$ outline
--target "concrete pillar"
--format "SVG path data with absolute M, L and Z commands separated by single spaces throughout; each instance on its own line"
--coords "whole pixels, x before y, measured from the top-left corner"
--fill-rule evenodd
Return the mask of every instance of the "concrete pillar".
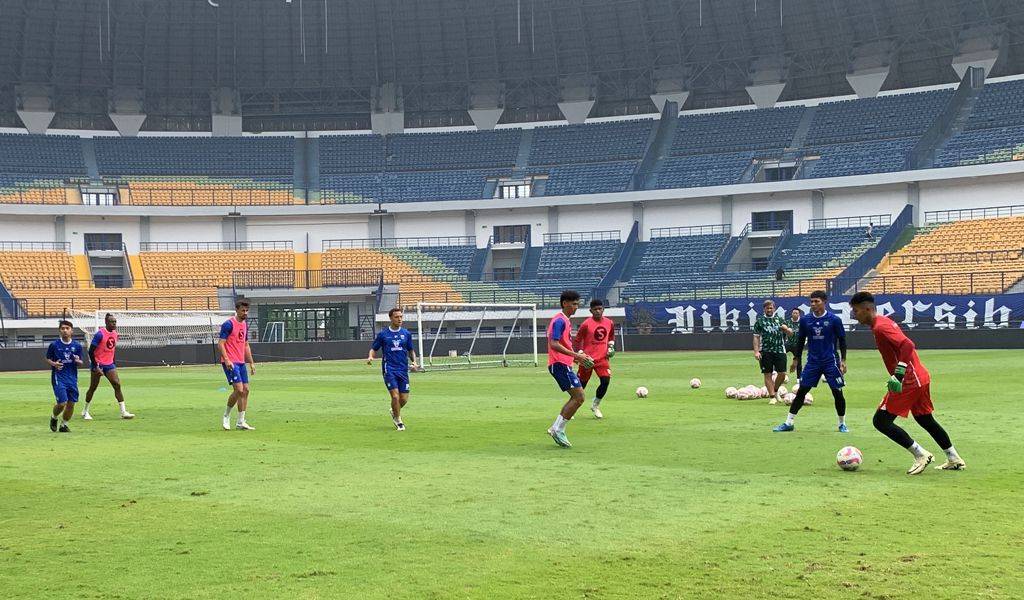
M 240 96 L 238 90 L 221 86 L 211 91 L 211 112 L 212 136 L 242 136 L 242 117 Z
M 914 226 L 921 227 L 922 216 L 920 212 L 920 187 L 918 182 L 912 182 L 907 184 L 907 203 L 912 206 L 912 222 Z

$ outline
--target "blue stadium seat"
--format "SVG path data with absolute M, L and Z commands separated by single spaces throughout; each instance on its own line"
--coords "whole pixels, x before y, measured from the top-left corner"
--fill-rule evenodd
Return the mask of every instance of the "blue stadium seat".
M 80 139 L 76 136 L 54 135 L 35 135 L 2 133 L 0 137 L 0 172 L 10 174 L 31 174 L 61 176 L 81 176 L 87 173 L 83 158 Z
M 608 162 L 642 158 L 652 129 L 658 122 L 653 120 L 628 121 L 544 127 L 534 128 L 530 152 L 529 165 L 552 165 L 573 163 Z
M 705 114 L 680 116 L 671 152 L 674 157 L 692 154 L 718 153 L 755 150 L 780 149 L 789 147 L 806 108 L 798 106 L 755 110 L 745 110 Z
M 99 137 L 95 139 L 95 149 L 98 168 L 101 176 L 154 175 L 180 176 L 191 175 L 241 177 L 291 176 L 294 170 L 294 139 L 290 137 L 253 137 L 139 137 L 135 138 Z
M 1000 83 L 987 83 L 975 102 L 964 130 L 973 130 L 1017 126 L 1024 126 L 1024 79 Z
M 989 129 L 964 131 L 955 135 L 938 150 L 934 163 L 934 167 L 945 167 L 1017 160 L 1024 160 L 1024 125 Z
M 546 196 L 620 192 L 630 190 L 632 178 L 638 166 L 638 161 L 624 162 L 594 163 L 554 166 L 547 169 L 548 177 L 545 189 Z M 532 174 L 541 173 L 536 169 L 530 169 Z
M 803 173 L 803 178 L 819 178 L 899 171 L 904 169 L 907 157 L 919 138 L 908 138 L 840 144 L 806 149 L 805 155 L 819 155 L 820 159 L 808 164 L 807 170 Z
M 922 135 L 950 100 L 954 90 L 947 89 L 824 103 L 819 105 L 805 140 L 805 146 L 822 146 L 847 142 L 904 138 Z
M 657 175 L 656 187 L 660 189 L 713 186 L 739 183 L 745 171 L 751 164 L 756 154 L 752 152 L 699 155 L 669 158 L 665 159 Z

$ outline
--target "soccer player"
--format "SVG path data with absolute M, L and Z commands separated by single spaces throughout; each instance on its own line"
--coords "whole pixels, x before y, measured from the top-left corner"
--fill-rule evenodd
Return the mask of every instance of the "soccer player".
M 88 351 L 91 366 L 90 383 L 86 396 L 83 420 L 92 420 L 90 409 L 92 400 L 101 380 L 105 376 L 112 386 L 122 419 L 132 419 L 135 415 L 129 412 L 126 408 L 114 356 L 118 338 L 116 318 L 108 312 L 105 316 L 105 327 L 98 330 L 91 340 Z
M 218 349 L 222 366 L 228 382 L 232 388 L 223 417 L 222 424 L 224 430 L 230 430 L 230 416 L 232 408 L 237 407 L 236 428 L 240 430 L 256 430 L 246 422 L 246 413 L 249 394 L 249 376 L 255 374 L 255 366 L 248 340 L 248 328 L 247 317 L 250 305 L 248 301 L 241 299 L 235 303 L 235 315 L 222 324 L 219 336 Z
M 791 330 L 786 339 L 786 351 L 794 355 L 795 365 L 791 365 L 789 371 L 796 373 L 798 377 L 802 369 L 802 356 L 796 353 L 797 333 L 799 329 L 799 322 L 803 315 L 802 311 L 798 308 L 794 308 L 791 312 L 790 322 L 788 324 Z
M 811 312 L 800 319 L 793 367 L 795 368 L 804 348 L 805 343 L 808 343 L 808 358 L 800 376 L 800 386 L 790 408 L 785 422 L 772 429 L 777 432 L 786 432 L 793 431 L 795 417 L 804 403 L 805 396 L 810 390 L 818 385 L 820 378 L 824 376 L 833 394 L 838 421 L 838 431 L 844 433 L 849 432 L 845 421 L 846 403 L 842 388 L 845 386 L 846 360 L 847 349 L 844 325 L 839 317 L 827 311 L 827 295 L 823 290 L 811 292 L 810 299 Z
M 913 454 L 915 460 L 906 474 L 917 475 L 924 471 L 934 457 L 909 436 L 904 429 L 895 424 L 896 417 L 912 414 L 919 425 L 924 428 L 944 451 L 947 457 L 946 462 L 936 468 L 942 470 L 963 470 L 966 466 L 964 460 L 959 456 L 944 428 L 936 421 L 932 413 L 934 409 L 930 396 L 930 374 L 920 361 L 914 344 L 894 321 L 885 316 L 877 314 L 874 298 L 869 292 L 857 292 L 850 300 L 854 317 L 858 322 L 871 328 L 880 354 L 890 376 L 887 385 L 888 391 L 874 415 L 873 424 L 879 431 Z
M 367 365 L 372 364 L 375 351 L 382 351 L 381 365 L 384 382 L 391 398 L 391 414 L 394 425 L 398 431 L 405 431 L 406 427 L 401 419 L 401 409 L 408 403 L 410 388 L 409 369 L 417 370 L 417 366 L 412 334 L 403 327 L 403 311 L 399 308 L 392 308 L 388 313 L 390 325 L 378 333 L 372 345 L 367 358 Z
M 49 344 L 45 357 L 46 362 L 51 366 L 51 383 L 56 401 L 50 419 L 50 431 L 65 433 L 71 432 L 68 425 L 79 397 L 77 374 L 77 367 L 83 364 L 83 349 L 80 343 L 72 339 L 73 324 L 69 321 L 62 319 L 59 323 L 59 338 Z M 61 419 L 58 429 L 58 419 L 60 415 Z
M 774 302 L 768 299 L 763 302 L 764 313 L 758 317 L 753 328 L 753 350 L 755 359 L 759 361 L 760 367 L 770 398 L 769 404 L 777 404 L 780 399 L 778 389 L 785 382 L 787 363 L 786 359 L 785 336 L 793 332 L 786 324 L 784 318 L 776 313 Z
M 576 291 L 566 290 L 560 294 L 560 310 L 551 320 L 547 329 L 548 369 L 562 391 L 569 393 L 570 398 L 564 405 L 552 425 L 547 431 L 558 446 L 572 448 L 564 430 L 567 424 L 585 400 L 583 386 L 578 376 L 572 369 L 573 363 L 579 363 L 582 368 L 593 369 L 594 361 L 582 351 L 573 351 L 570 319 L 579 308 L 580 296 Z
M 610 319 L 603 317 L 604 305 L 601 300 L 593 299 L 590 304 L 590 310 L 592 317 L 585 320 L 580 326 L 574 339 L 573 347 L 580 349 L 594 360 L 592 369 L 579 365 L 578 375 L 582 388 L 586 387 L 593 373 L 597 373 L 600 383 L 595 393 L 591 408 L 595 418 L 602 419 L 603 415 L 599 407 L 609 387 L 611 375 L 609 359 L 613 357 L 615 352 L 615 333 L 614 324 Z

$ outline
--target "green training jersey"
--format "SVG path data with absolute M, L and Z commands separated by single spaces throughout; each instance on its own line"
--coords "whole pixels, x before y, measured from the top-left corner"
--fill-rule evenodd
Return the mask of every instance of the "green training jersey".
M 754 334 L 761 336 L 761 352 L 786 353 L 785 340 L 785 335 L 781 328 L 785 324 L 785 320 L 780 315 L 776 314 L 770 317 L 763 314 L 758 316 L 753 329 Z

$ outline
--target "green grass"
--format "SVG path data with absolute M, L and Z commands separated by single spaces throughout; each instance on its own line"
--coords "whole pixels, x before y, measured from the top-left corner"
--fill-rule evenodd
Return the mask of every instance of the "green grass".
M 970 467 L 961 473 L 929 471 L 916 479 L 904 475 L 912 457 L 872 429 L 869 421 L 886 379 L 876 352 L 851 352 L 848 395 L 850 435 L 837 434 L 827 390 L 800 414 L 794 434 L 772 434 L 786 408 L 724 399 L 724 387 L 758 379 L 749 352 L 619 354 L 603 423 L 584 409 L 568 428 L 573 450 L 558 449 L 544 432 L 564 399 L 542 367 L 415 375 L 404 434 L 392 430 L 378 370 L 356 362 L 263 364 L 254 381 L 249 417 L 257 432 L 222 431 L 223 377 L 216 367 L 122 369 L 122 378 L 135 421 L 119 421 L 108 386 L 101 388 L 91 424 L 76 418 L 71 435 L 52 434 L 46 426 L 51 399 L 47 373 L 0 374 L 0 596 L 7 598 L 858 598 L 1020 598 L 1024 593 L 1024 520 L 1021 516 L 1022 395 L 1016 385 L 1024 364 L 1019 351 L 928 351 L 923 358 L 933 374 L 937 414 Z M 862 448 L 866 464 L 856 473 L 841 472 L 834 464 L 835 451 L 848 443 Z M 940 451 L 916 424 L 900 420 L 932 452 Z M 652 390 L 646 401 L 631 397 L 641 383 Z M 686 383 L 696 375 L 706 384 L 695 392 Z

